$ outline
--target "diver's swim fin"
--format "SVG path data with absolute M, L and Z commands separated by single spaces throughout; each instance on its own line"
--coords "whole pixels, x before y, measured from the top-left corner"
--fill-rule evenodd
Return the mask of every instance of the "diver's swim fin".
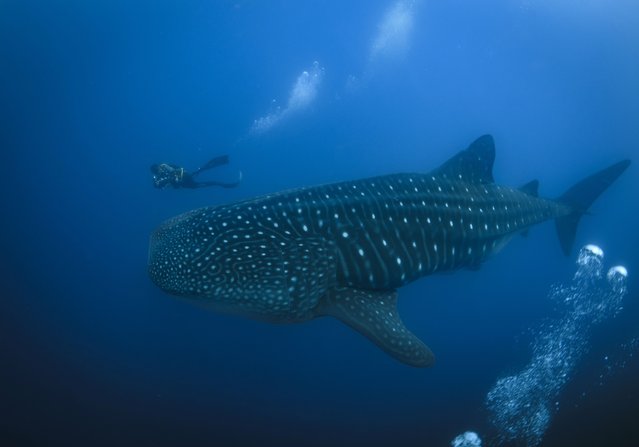
M 227 155 L 223 155 L 214 158 L 210 160 L 198 169 L 196 172 L 197 173 L 210 169 L 225 165 L 229 163 L 229 156 Z

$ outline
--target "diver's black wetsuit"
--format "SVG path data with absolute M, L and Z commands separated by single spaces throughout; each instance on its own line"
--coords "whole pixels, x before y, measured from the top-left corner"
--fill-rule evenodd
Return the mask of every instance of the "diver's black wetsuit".
M 187 172 L 185 169 L 179 166 L 165 163 L 152 165 L 151 170 L 153 174 L 154 187 L 159 188 L 164 188 L 170 186 L 174 188 L 186 188 L 193 189 L 212 186 L 218 186 L 226 188 L 230 188 L 237 187 L 241 181 L 241 172 L 238 180 L 234 182 L 208 181 L 196 181 L 195 177 L 204 171 L 230 163 L 228 155 L 223 155 L 212 159 L 192 173 Z

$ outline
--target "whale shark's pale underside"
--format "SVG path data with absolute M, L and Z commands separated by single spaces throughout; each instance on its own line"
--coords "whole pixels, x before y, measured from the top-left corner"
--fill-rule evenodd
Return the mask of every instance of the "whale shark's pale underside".
M 435 361 L 431 350 L 404 326 L 396 310 L 397 288 L 429 274 L 463 268 L 475 269 L 492 253 L 496 252 L 514 236 L 543 221 L 554 218 L 563 250 L 567 255 L 572 246 L 578 221 L 592 203 L 630 164 L 626 159 L 581 181 L 555 201 L 537 197 L 538 181 L 533 181 L 519 188 L 495 185 L 491 171 L 495 154 L 492 136 L 485 135 L 431 173 L 397 174 L 286 191 L 232 204 L 194 210 L 166 221 L 152 234 L 149 252 L 149 272 L 153 281 L 168 293 L 191 298 L 218 310 L 281 323 L 299 322 L 326 315 L 336 317 L 364 335 L 396 359 L 414 366 L 429 366 Z

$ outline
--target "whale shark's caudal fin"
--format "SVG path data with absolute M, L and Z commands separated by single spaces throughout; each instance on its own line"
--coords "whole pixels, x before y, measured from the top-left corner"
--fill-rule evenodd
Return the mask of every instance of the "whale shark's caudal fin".
M 318 311 L 318 315 L 329 315 L 337 318 L 365 336 L 386 352 L 398 360 L 411 366 L 422 367 L 431 366 L 434 362 L 434 356 L 428 347 L 405 327 L 396 310 L 397 293 L 393 291 L 375 291 L 347 288 L 338 288 L 330 291 L 323 301 L 322 306 Z
M 569 255 L 574 242 L 577 227 L 580 219 L 587 211 L 596 198 L 612 184 L 627 168 L 630 164 L 630 160 L 624 160 L 608 167 L 584 179 L 573 186 L 560 197 L 556 200 L 559 202 L 571 208 L 572 212 L 556 219 L 556 227 L 562 249 L 565 254 Z

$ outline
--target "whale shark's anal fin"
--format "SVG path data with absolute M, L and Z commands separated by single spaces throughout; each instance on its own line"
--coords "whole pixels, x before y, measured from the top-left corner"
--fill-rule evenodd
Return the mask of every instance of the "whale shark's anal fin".
M 396 291 L 372 291 L 349 288 L 336 288 L 329 292 L 318 311 L 318 315 L 329 315 L 337 318 L 368 338 L 384 351 L 398 360 L 411 366 L 422 367 L 431 366 L 434 362 L 434 355 L 427 346 L 405 327 L 399 316 L 396 306 L 397 296 Z

